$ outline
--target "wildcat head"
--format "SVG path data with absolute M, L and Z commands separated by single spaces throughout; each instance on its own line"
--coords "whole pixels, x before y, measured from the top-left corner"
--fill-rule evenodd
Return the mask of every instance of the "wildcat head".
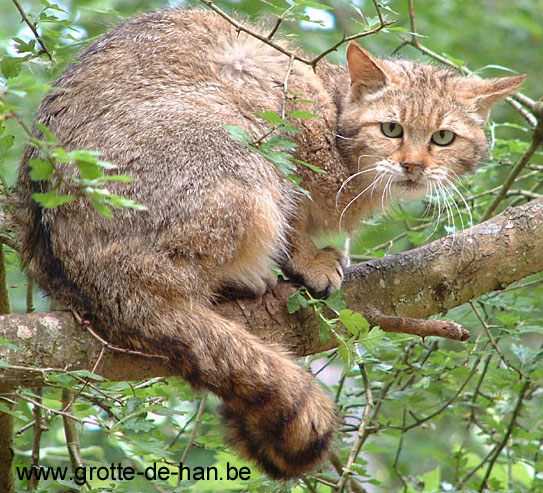
M 361 193 L 374 196 L 381 202 L 390 198 L 420 198 L 429 193 L 440 193 L 443 187 L 449 187 L 457 177 L 473 170 L 486 157 L 487 145 L 484 130 L 491 106 L 508 95 L 521 85 L 526 76 L 484 79 L 461 76 L 449 70 L 405 60 L 384 60 L 374 58 L 356 43 L 351 42 L 346 50 L 351 83 L 351 89 L 339 122 L 339 145 L 346 161 Z

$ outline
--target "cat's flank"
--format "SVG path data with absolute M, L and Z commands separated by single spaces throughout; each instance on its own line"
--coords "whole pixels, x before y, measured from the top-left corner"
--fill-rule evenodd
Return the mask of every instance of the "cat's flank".
M 22 257 L 31 274 L 49 294 L 86 315 L 111 342 L 139 350 L 165 355 L 193 387 L 210 391 L 222 398 L 228 438 L 242 455 L 252 459 L 273 478 L 296 477 L 322 463 L 330 449 L 337 420 L 334 404 L 315 379 L 277 346 L 270 347 L 238 325 L 214 313 L 213 304 L 225 291 L 261 295 L 276 282 L 269 265 L 275 260 L 286 274 L 322 296 L 339 288 L 343 277 L 341 252 L 331 248 L 317 249 L 311 238 L 319 233 L 355 230 L 361 219 L 396 197 L 421 197 L 475 168 L 487 151 L 483 130 L 491 105 L 521 85 L 524 76 L 484 80 L 458 76 L 447 70 L 404 60 L 377 60 L 353 42 L 347 49 L 348 68 L 321 63 L 316 70 L 294 61 L 287 87 L 312 103 L 288 99 L 286 113 L 302 108 L 321 117 L 296 121 L 302 132 L 293 136 L 298 146 L 293 156 L 326 170 L 322 175 L 300 165 L 301 186 L 310 191 L 312 200 L 304 196 L 267 161 L 228 137 L 225 125 L 238 125 L 258 139 L 268 128 L 254 113 L 266 110 L 281 112 L 289 57 L 238 31 L 219 16 L 200 10 L 164 10 L 135 17 L 121 24 L 90 45 L 53 85 L 61 89 L 48 92 L 37 113 L 37 122 L 47 125 L 64 148 L 97 150 L 123 174 L 135 178 L 131 184 L 111 184 L 111 191 L 147 206 L 149 211 L 116 210 L 114 219 L 107 219 L 84 201 L 71 202 L 54 209 L 43 209 L 30 196 L 48 190 L 53 184 L 29 179 L 29 160 L 39 156 L 32 146 L 25 151 L 17 184 L 14 212 L 22 242 Z M 62 173 L 68 176 L 78 173 L 73 165 L 62 164 Z

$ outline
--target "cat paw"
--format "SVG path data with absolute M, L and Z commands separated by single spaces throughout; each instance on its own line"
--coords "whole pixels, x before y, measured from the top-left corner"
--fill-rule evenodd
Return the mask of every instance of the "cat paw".
M 316 251 L 315 255 L 307 257 L 299 253 L 295 257 L 290 259 L 289 265 L 283 267 L 284 272 L 293 280 L 305 286 L 313 296 L 321 298 L 327 298 L 335 291 L 339 289 L 343 280 L 343 269 L 348 266 L 348 260 L 341 251 L 333 247 L 326 247 Z
M 268 291 L 272 291 L 277 283 L 276 275 L 270 270 L 257 276 L 240 279 L 232 280 L 223 286 L 220 292 L 221 296 L 228 299 L 247 298 L 257 298 L 263 295 Z

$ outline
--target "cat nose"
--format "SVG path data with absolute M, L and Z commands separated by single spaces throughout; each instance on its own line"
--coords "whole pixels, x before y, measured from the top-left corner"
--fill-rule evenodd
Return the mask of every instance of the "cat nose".
M 413 181 L 419 178 L 419 176 L 423 173 L 424 167 L 423 163 L 415 162 L 402 162 L 400 164 L 407 174 L 408 178 Z

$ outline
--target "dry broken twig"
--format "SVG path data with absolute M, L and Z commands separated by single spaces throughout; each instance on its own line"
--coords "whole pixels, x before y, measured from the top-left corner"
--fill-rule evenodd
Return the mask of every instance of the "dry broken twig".
M 372 307 L 367 307 L 364 312 L 364 316 L 372 326 L 379 326 L 384 332 L 393 332 L 417 335 L 423 337 L 434 336 L 461 341 L 468 341 L 470 336 L 470 332 L 460 325 L 454 322 L 434 319 L 429 320 L 425 319 L 417 319 L 409 317 L 402 317 L 385 315 L 378 310 Z

